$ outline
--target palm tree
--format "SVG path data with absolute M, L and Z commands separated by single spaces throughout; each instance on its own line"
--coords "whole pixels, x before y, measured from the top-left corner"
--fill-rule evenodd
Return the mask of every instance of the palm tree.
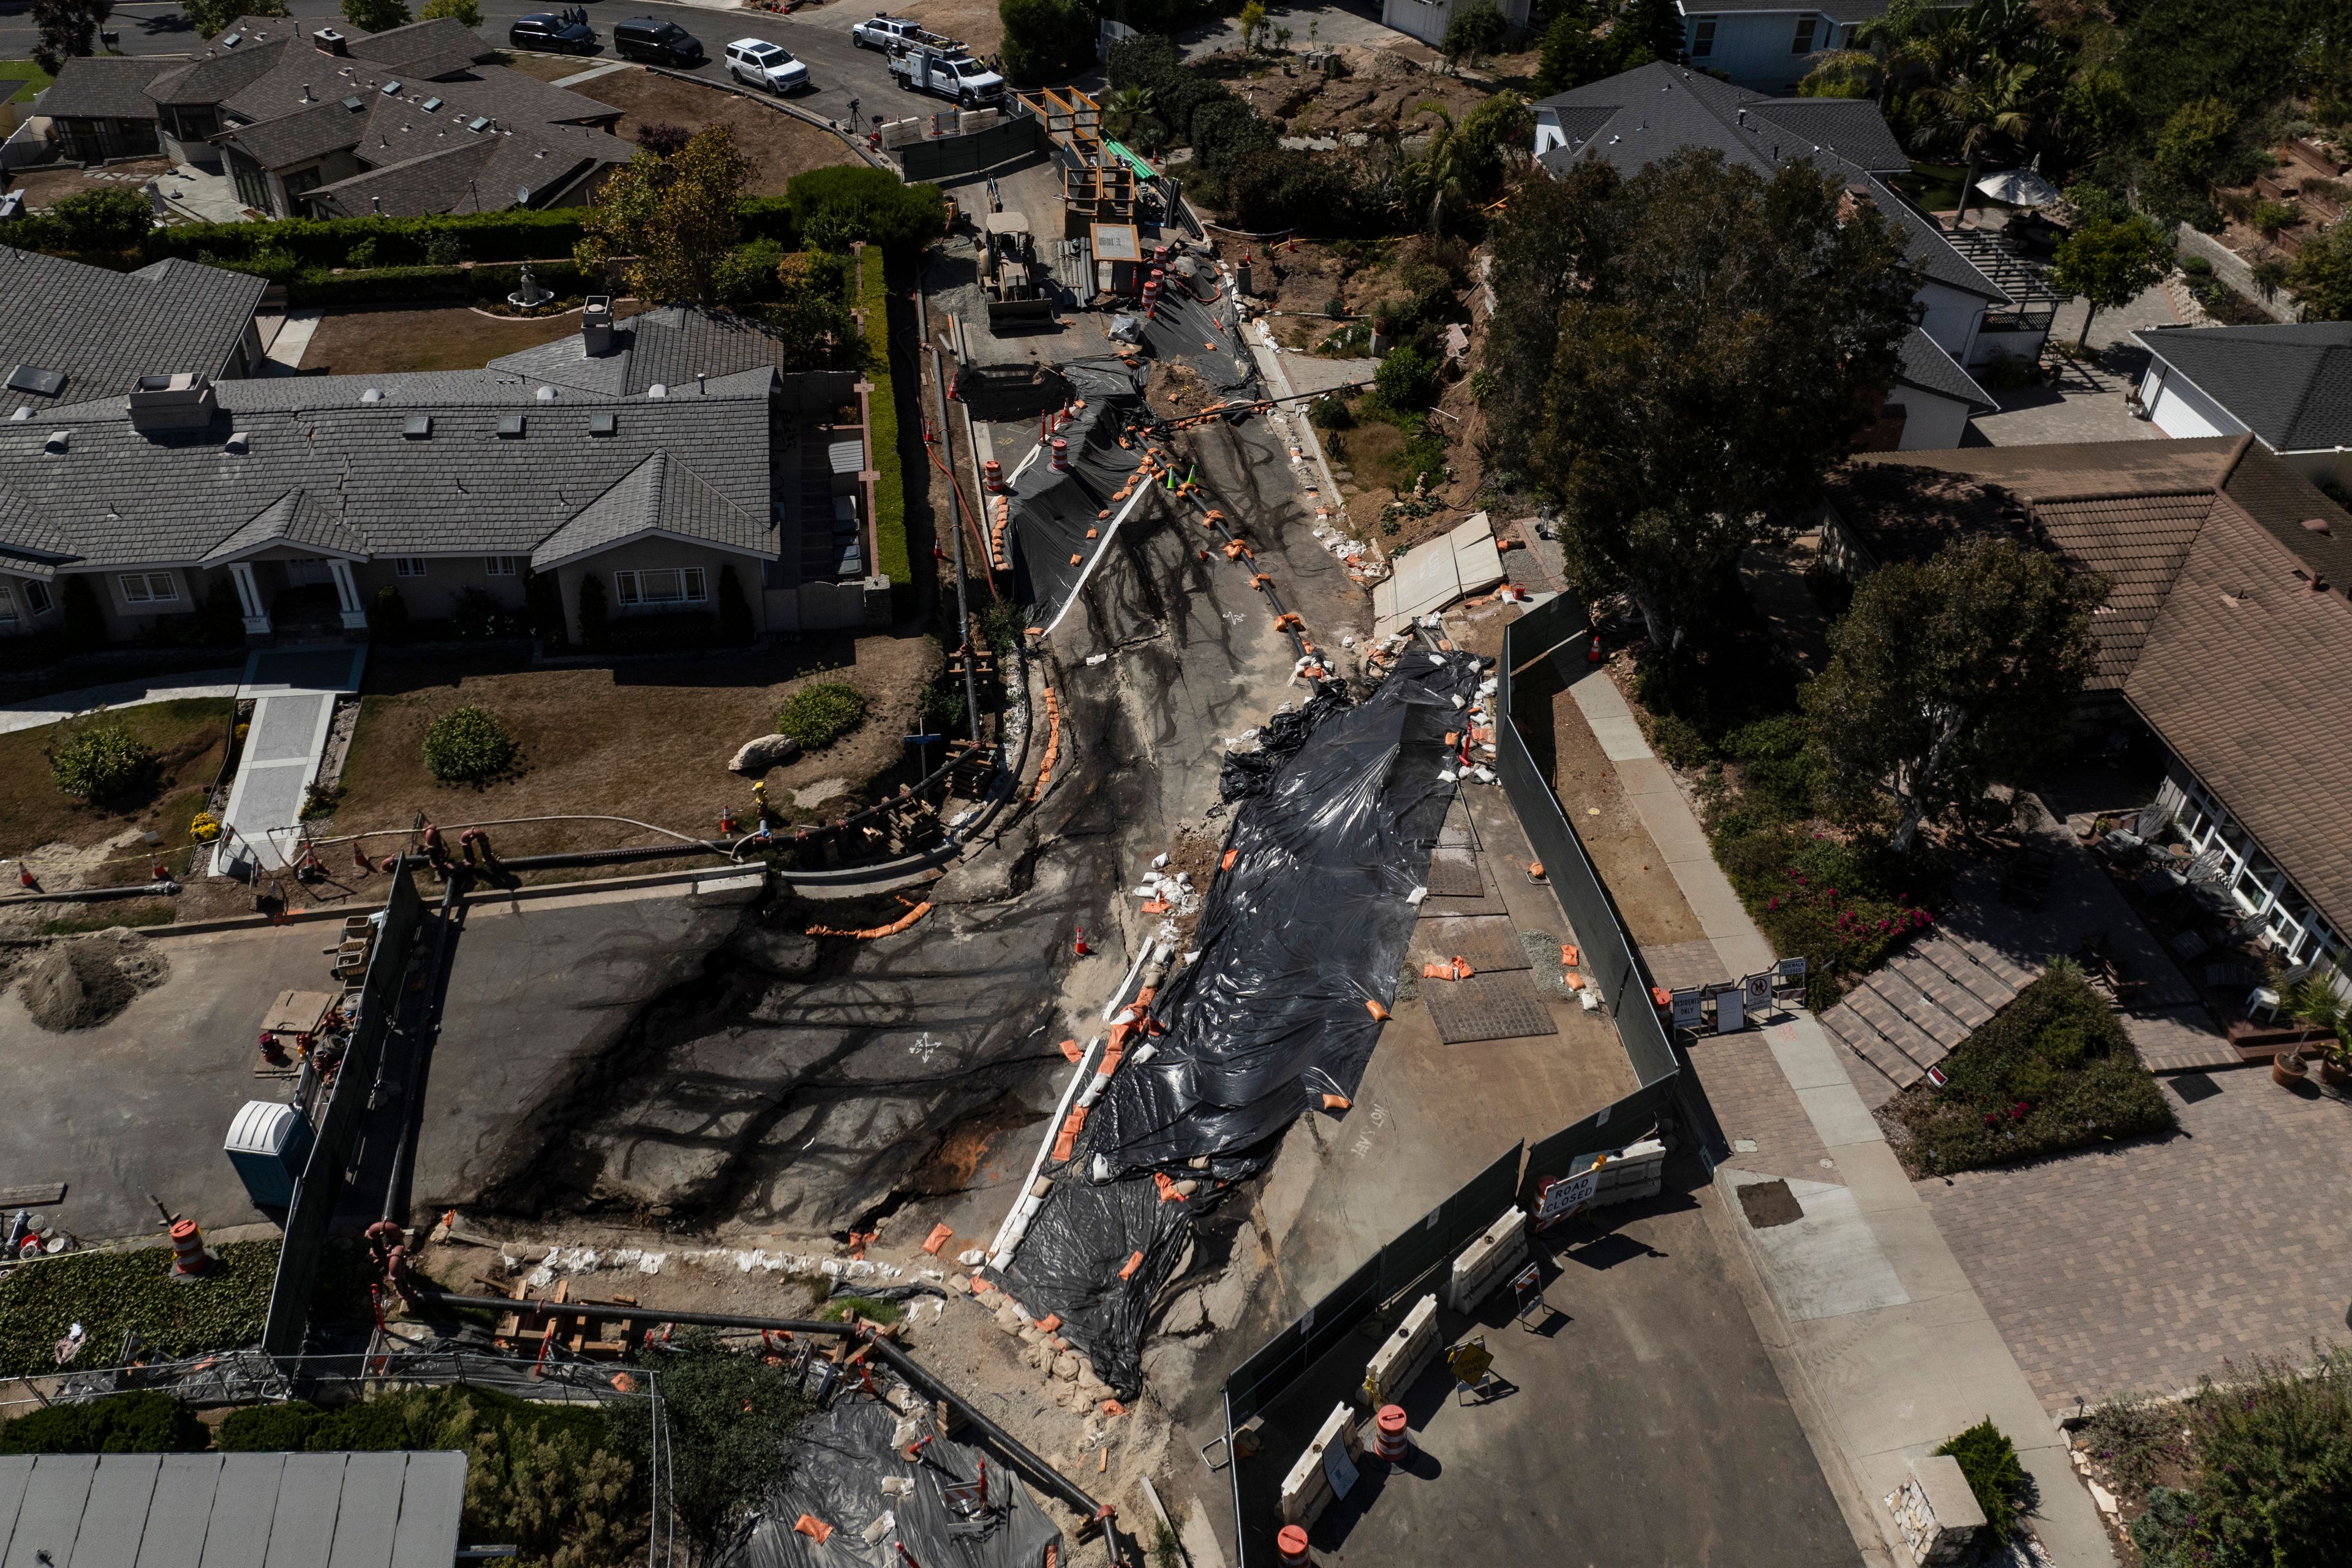
M 1465 205 L 1475 196 L 1477 150 L 1457 130 L 1450 114 L 1442 107 L 1431 101 L 1418 106 L 1423 110 L 1435 113 L 1441 122 L 1423 155 L 1411 165 L 1408 174 L 1415 205 L 1425 201 L 1429 232 L 1435 236 L 1442 228 L 1446 215 Z
M 2022 142 L 2034 130 L 2040 95 L 2036 89 L 2037 67 L 1990 62 L 1977 71 L 1954 78 L 1948 85 L 1927 89 L 1926 95 L 1937 116 L 1927 129 L 1936 142 L 1955 148 L 1966 163 L 1957 221 L 1964 220 L 1972 202 L 1977 180 L 1994 152 Z
M 1105 134 L 1114 140 L 1128 142 L 1155 124 L 1152 94 L 1149 89 L 1129 84 L 1114 91 L 1103 102 L 1102 126 Z

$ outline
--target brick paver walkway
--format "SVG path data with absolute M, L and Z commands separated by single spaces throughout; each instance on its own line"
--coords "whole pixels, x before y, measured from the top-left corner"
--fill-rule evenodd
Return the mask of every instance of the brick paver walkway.
M 2006 1171 L 1972 1173 L 1915 1184 L 2044 1405 L 2053 1413 L 2126 1391 L 2174 1392 L 2255 1352 L 2303 1358 L 2312 1340 L 2342 1342 L 2352 1289 L 2352 1104 L 2336 1098 L 2305 1098 L 2274 1085 L 2263 1069 L 2214 1073 L 2221 1094 L 2184 1105 L 2169 1079 L 2164 1092 L 2183 1130 L 2172 1138 Z

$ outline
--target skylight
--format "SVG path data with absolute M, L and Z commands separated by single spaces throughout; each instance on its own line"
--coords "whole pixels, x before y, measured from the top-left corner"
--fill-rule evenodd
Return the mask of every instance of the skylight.
M 9 374 L 5 384 L 9 390 L 46 396 L 54 396 L 62 391 L 67 382 L 67 373 L 19 363 Z

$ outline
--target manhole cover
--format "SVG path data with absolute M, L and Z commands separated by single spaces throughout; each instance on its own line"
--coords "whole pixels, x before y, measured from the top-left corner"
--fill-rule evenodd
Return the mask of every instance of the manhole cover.
M 1787 1225 L 1801 1218 L 1803 1211 L 1783 1179 L 1741 1186 L 1738 1191 L 1739 1201 L 1751 1226 L 1759 1229 Z
M 2176 1094 L 2185 1104 L 2194 1104 L 2222 1093 L 2219 1084 L 2206 1072 L 2191 1071 L 2169 1076 L 2166 1080 Z
M 1558 1035 L 1558 1028 L 1526 969 L 1476 974 L 1464 982 L 1425 981 L 1421 991 L 1441 1040 L 1450 1044 Z
M 1432 855 L 1427 885 L 1431 896 L 1477 898 L 1486 890 L 1484 877 L 1475 854 L 1469 850 L 1440 848 Z

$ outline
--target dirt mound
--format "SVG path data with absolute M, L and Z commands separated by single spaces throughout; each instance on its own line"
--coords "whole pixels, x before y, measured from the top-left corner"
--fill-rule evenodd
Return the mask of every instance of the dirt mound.
M 44 1029 L 60 1033 L 101 1026 L 122 1012 L 139 993 L 160 984 L 168 974 L 168 963 L 160 951 L 131 930 L 118 928 L 53 943 L 31 955 L 18 969 L 19 994 L 35 1022 Z

